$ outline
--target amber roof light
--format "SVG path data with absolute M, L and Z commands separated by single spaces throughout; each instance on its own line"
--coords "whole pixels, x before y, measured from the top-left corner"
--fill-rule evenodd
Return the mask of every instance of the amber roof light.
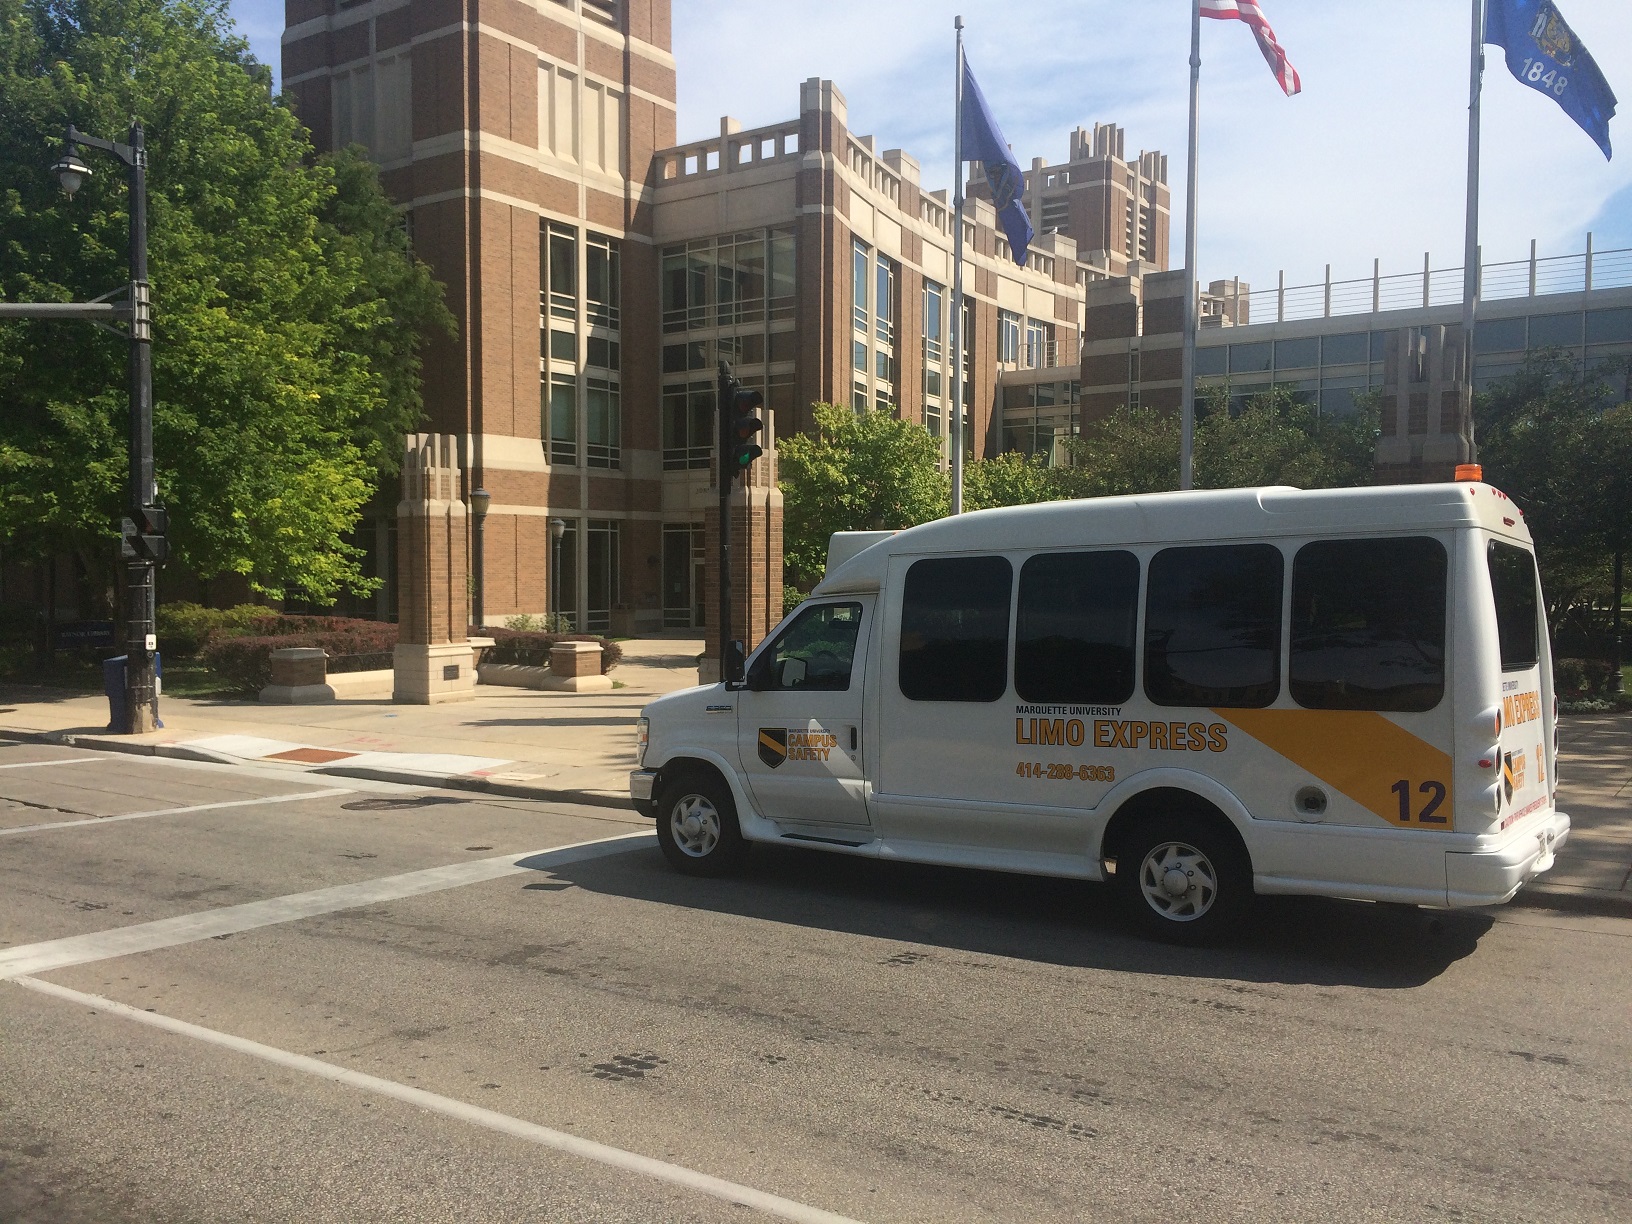
M 1482 466 L 1478 464 L 1458 464 L 1455 469 L 1454 480 L 1460 482 L 1482 482 Z

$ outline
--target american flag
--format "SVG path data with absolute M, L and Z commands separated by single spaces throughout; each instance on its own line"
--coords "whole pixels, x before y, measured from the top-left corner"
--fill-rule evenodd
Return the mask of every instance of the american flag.
M 1301 92 L 1300 77 L 1276 39 L 1275 35 L 1256 0 L 1199 0 L 1201 16 L 1223 20 L 1240 20 L 1251 27 L 1264 57 L 1286 95 L 1290 96 Z

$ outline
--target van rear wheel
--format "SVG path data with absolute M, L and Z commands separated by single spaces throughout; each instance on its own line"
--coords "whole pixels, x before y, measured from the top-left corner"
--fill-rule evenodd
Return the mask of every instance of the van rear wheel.
M 1169 943 L 1204 944 L 1220 940 L 1235 930 L 1252 905 L 1251 867 L 1232 838 L 1213 822 L 1188 815 L 1170 815 L 1144 821 L 1123 840 L 1115 878 L 1125 906 L 1146 933 Z
M 736 873 L 742 867 L 749 848 L 740 831 L 734 801 L 728 786 L 717 776 L 689 772 L 663 785 L 657 803 L 656 829 L 661 850 L 672 868 L 692 876 L 715 877 Z

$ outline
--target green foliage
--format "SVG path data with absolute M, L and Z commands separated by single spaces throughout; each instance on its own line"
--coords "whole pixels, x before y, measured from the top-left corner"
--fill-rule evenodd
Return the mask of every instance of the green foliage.
M 1568 356 L 1548 353 L 1533 355 L 1517 373 L 1500 380 L 1475 400 L 1479 455 L 1486 481 L 1506 492 L 1522 508 L 1537 545 L 1537 559 L 1554 633 L 1574 638 L 1569 648 L 1606 652 L 1605 634 L 1612 597 L 1612 558 L 1632 544 L 1632 405 L 1625 396 L 1632 361 L 1611 362 L 1587 374 Z
M 807 588 L 823 576 L 829 538 L 836 531 L 901 529 L 944 515 L 949 497 L 947 478 L 937 469 L 937 441 L 921 426 L 878 412 L 856 413 L 845 407 L 817 403 L 812 409 L 817 432 L 778 440 L 778 458 L 785 501 L 784 561 L 793 585 Z
M 251 633 L 256 620 L 267 616 L 270 610 L 262 605 L 245 604 L 229 609 L 215 609 L 184 601 L 159 603 L 157 610 L 157 630 L 160 651 L 166 658 L 189 657 L 197 654 L 211 638 Z
M 512 631 L 542 633 L 567 634 L 572 632 L 571 621 L 563 614 L 543 614 L 537 615 L 525 613 L 506 617 L 504 627 Z M 490 627 L 482 631 L 483 635 L 492 636 L 493 631 Z
M 808 598 L 808 593 L 800 591 L 790 584 L 784 584 L 783 589 L 783 611 L 785 616 Z
M 1195 483 L 1196 488 L 1238 488 L 1282 484 L 1304 489 L 1350 487 L 1372 483 L 1377 432 L 1376 409 L 1363 405 L 1352 417 L 1319 416 L 1312 405 L 1285 386 L 1274 386 L 1250 397 L 1238 417 L 1227 412 L 1227 387 L 1209 388 L 1196 426 Z
M 1064 489 L 1061 477 L 1068 469 L 1050 468 L 1038 457 L 1027 456 L 1017 452 L 1006 452 L 995 457 L 967 462 L 964 469 L 963 502 L 966 510 L 1042 502 L 1077 495 Z
M 224 0 L 0 0 L 0 298 L 25 301 L 87 300 L 126 281 L 128 196 L 120 163 L 87 149 L 95 176 L 70 200 L 48 172 L 66 123 L 120 140 L 134 114 L 147 128 L 151 280 L 154 297 L 155 446 L 160 497 L 170 507 L 174 557 L 204 579 L 233 572 L 274 598 L 294 590 L 317 602 L 370 587 L 345 536 L 398 458 L 396 436 L 418 420 L 417 331 L 452 326 L 432 281 L 407 252 L 406 239 L 372 172 L 352 152 L 313 162 L 308 137 L 291 112 L 270 94 L 270 75 L 233 33 Z M 94 571 L 110 575 L 125 501 L 126 343 L 82 323 L 25 321 L 0 325 L 0 534 L 22 555 L 76 551 Z
M 549 665 L 550 648 L 557 642 L 570 641 L 592 642 L 601 645 L 601 674 L 607 674 L 621 662 L 624 652 L 619 644 L 597 635 L 568 632 L 545 632 L 487 627 L 479 635 L 494 638 L 494 646 L 488 649 L 483 657 L 483 663 L 545 667 Z M 479 636 L 474 627 L 470 636 Z

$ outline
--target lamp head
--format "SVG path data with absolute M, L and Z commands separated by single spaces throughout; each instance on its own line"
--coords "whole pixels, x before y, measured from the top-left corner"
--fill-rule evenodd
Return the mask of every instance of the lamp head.
M 566 530 L 566 524 L 564 520 L 560 518 L 556 518 L 551 521 L 550 530 L 553 538 L 558 542 L 563 538 Z
M 491 496 L 485 489 L 479 488 L 469 494 L 470 511 L 477 518 L 485 517 L 489 509 L 491 501 Z
M 66 146 L 62 155 L 50 169 L 57 176 L 64 191 L 71 198 L 83 184 L 93 173 L 92 169 L 78 156 L 76 147 L 71 143 Z

